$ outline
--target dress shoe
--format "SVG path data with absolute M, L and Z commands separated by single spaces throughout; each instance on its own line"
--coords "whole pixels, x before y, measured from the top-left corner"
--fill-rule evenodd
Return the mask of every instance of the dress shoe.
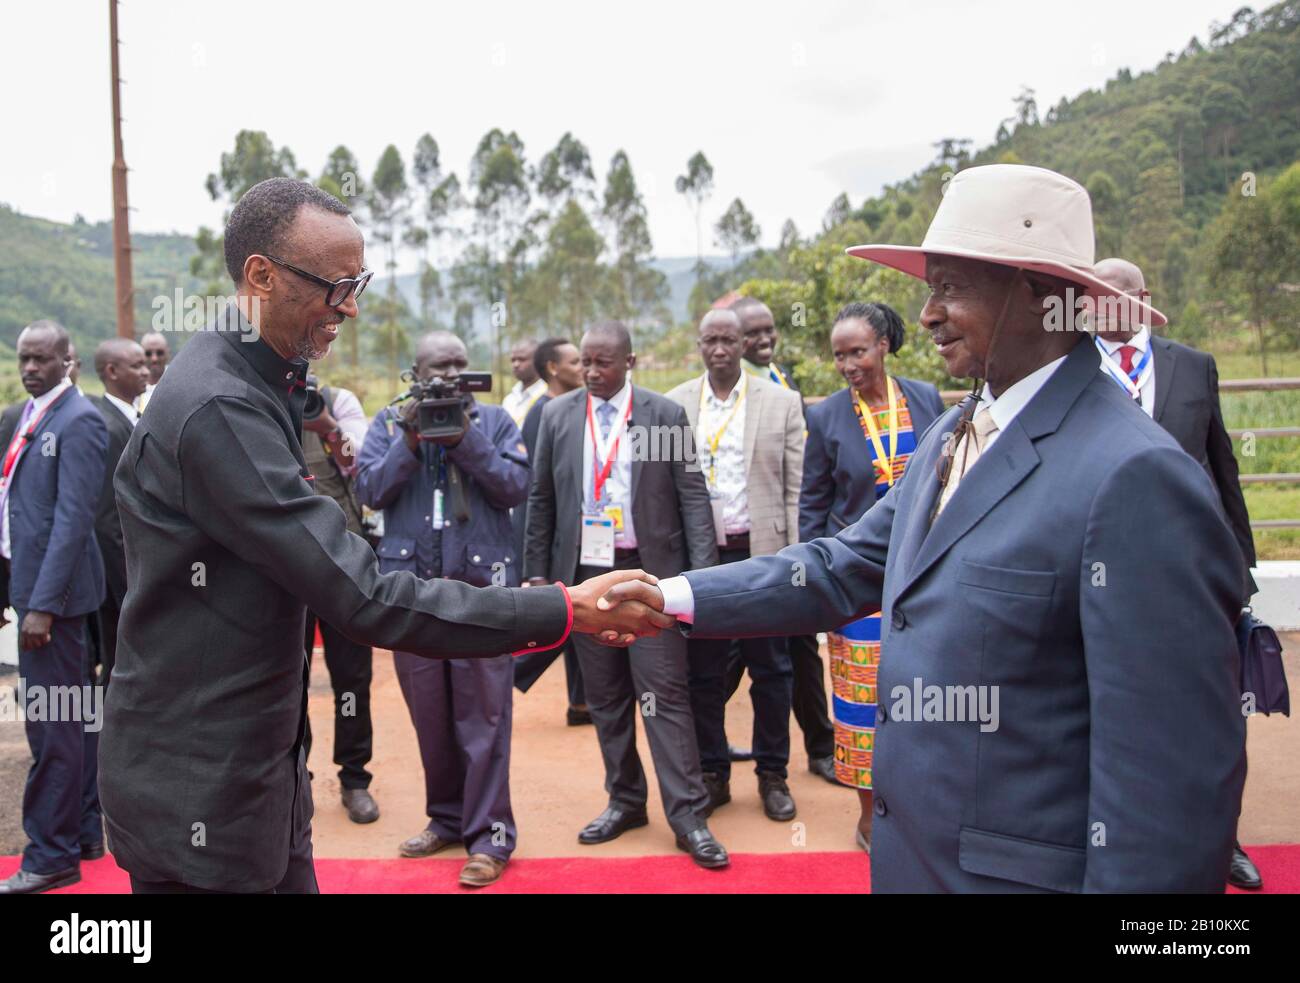
M 696 864 L 707 869 L 721 868 L 729 865 L 729 858 L 726 850 L 714 837 L 707 827 L 702 827 L 687 834 L 676 836 L 676 848 L 689 853 Z
M 743 762 L 753 760 L 753 755 L 751 749 L 744 749 L 729 745 L 728 750 L 729 760 L 733 762 Z
M 796 807 L 785 779 L 775 773 L 759 772 L 758 777 L 759 790 L 765 813 L 769 819 L 776 821 L 789 821 L 796 817 Z
M 809 771 L 834 785 L 841 785 L 835 773 L 833 755 L 809 759 Z
M 470 888 L 479 888 L 488 886 L 499 879 L 506 866 L 508 861 L 484 854 L 476 853 L 471 855 L 459 874 L 459 882 L 462 886 Z
M 580 726 L 593 724 L 593 719 L 588 709 L 584 707 L 579 708 L 570 706 L 566 711 L 566 722 L 567 726 Z
M 633 811 L 611 805 L 585 827 L 578 835 L 579 844 L 592 845 L 611 841 L 630 829 L 647 826 L 648 818 L 644 809 Z
M 1235 844 L 1228 877 L 1228 884 L 1238 888 L 1252 890 L 1259 889 L 1262 885 L 1262 879 L 1255 865 L 1238 843 Z
M 0 895 L 36 894 L 77 883 L 81 880 L 80 869 L 75 867 L 60 872 L 44 875 L 22 869 L 17 871 L 5 881 L 0 882 Z
M 425 829 L 413 837 L 401 843 L 399 847 L 400 856 L 410 858 L 421 858 L 431 856 L 455 844 L 460 841 L 443 839 L 430 830 Z
M 364 824 L 375 822 L 380 816 L 379 807 L 367 789 L 342 789 L 342 802 L 347 811 L 350 820 L 355 823 Z
M 100 859 L 105 856 L 105 844 L 102 840 L 97 843 L 80 845 L 80 859 L 83 861 L 91 861 Z
M 709 816 L 718 808 L 730 802 L 731 798 L 728 778 L 714 772 L 704 772 L 701 777 L 708 796 L 708 801 L 704 816 Z

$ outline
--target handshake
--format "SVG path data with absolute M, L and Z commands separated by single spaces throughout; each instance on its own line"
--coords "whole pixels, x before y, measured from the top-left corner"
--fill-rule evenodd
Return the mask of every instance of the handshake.
M 573 631 L 595 635 L 602 644 L 624 647 L 641 637 L 655 636 L 663 629 L 673 628 L 676 624 L 675 617 L 662 613 L 664 601 L 655 577 L 639 569 L 629 570 L 615 570 L 590 579 L 568 589 L 573 611 Z M 529 586 L 544 585 L 544 580 L 538 578 L 528 581 Z

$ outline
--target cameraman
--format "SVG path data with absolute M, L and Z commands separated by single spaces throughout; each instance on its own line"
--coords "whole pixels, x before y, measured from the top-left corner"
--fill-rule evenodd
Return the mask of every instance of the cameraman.
M 334 698 L 334 763 L 339 766 L 342 803 L 351 821 L 362 824 L 377 821 L 380 811 L 369 790 L 373 777 L 366 767 L 372 757 L 373 733 L 370 703 L 372 672 L 372 649 L 348 638 L 308 609 L 305 630 L 305 645 L 308 664 L 312 661 L 316 626 L 318 621 Z M 367 419 L 357 395 L 346 389 L 320 385 L 316 376 L 309 376 L 303 423 L 302 445 L 306 463 L 314 476 L 316 493 L 335 499 L 344 513 L 349 532 L 365 536 L 361 509 L 353 485 L 356 468 L 355 458 L 366 435 Z M 309 717 L 304 734 L 304 752 L 309 758 L 312 740 Z
M 411 399 L 399 410 L 387 408 L 376 416 L 365 438 L 358 466 L 357 491 L 369 508 L 385 510 L 385 532 L 377 550 L 381 571 L 411 570 L 423 579 L 448 578 L 474 585 L 519 586 L 520 559 L 513 544 L 510 509 L 525 502 L 530 474 L 520 432 L 504 408 L 477 404 L 471 395 L 463 392 L 464 428 L 453 436 L 422 440 L 416 429 L 418 399 Z M 436 661 L 395 650 L 394 666 L 416 730 L 425 774 L 428 827 L 399 846 L 402 857 L 425 857 L 460 842 L 470 856 L 459 877 L 463 886 L 482 887 L 498 879 L 515 846 L 516 832 L 509 791 L 513 666 L 509 655 Z M 450 332 L 433 332 L 419 339 L 413 371 L 417 380 L 456 383 L 469 364 L 464 343 Z

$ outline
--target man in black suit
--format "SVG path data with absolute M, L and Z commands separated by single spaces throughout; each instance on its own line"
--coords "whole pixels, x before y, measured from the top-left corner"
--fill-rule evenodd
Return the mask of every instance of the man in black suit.
M 1098 321 L 1097 342 L 1103 356 L 1103 369 L 1206 470 L 1217 491 L 1224 515 L 1243 554 L 1243 608 L 1257 589 L 1250 569 L 1257 562 L 1248 513 L 1238 475 L 1238 465 L 1221 411 L 1216 363 L 1212 355 L 1152 334 L 1148 327 L 1103 318 Z M 1129 261 L 1112 257 L 1096 264 L 1096 275 L 1134 298 L 1147 303 L 1150 298 L 1141 269 Z M 1255 865 L 1237 841 L 1227 881 L 1235 887 L 1259 889 L 1263 881 Z
M 574 583 L 609 569 L 641 568 L 658 578 L 717 564 L 718 550 L 707 484 L 701 470 L 688 460 L 689 426 L 683 407 L 626 381 L 636 359 L 626 327 L 616 320 L 595 325 L 582 339 L 580 350 L 586 388 L 552 399 L 543 411 L 528 507 L 524 575 L 530 584 Z M 686 640 L 679 633 L 671 632 L 634 643 L 626 655 L 586 638 L 575 639 L 589 706 L 604 759 L 609 806 L 578 835 L 580 844 L 601 844 L 646 823 L 647 781 L 636 747 L 636 714 L 642 713 L 667 817 L 678 845 L 703 867 L 725 867 L 728 853 L 706 828 L 709 801 L 703 782 L 688 688 Z M 664 435 L 677 446 L 659 445 Z
M 100 791 L 111 850 L 139 893 L 317 893 L 311 846 L 312 798 L 303 749 L 306 718 L 308 665 L 303 646 L 307 608 L 357 642 L 433 658 L 498 656 L 561 644 L 572 630 L 606 632 L 621 643 L 670 623 L 641 609 L 625 619 L 596 605 L 609 586 L 641 572 L 612 571 L 589 585 L 523 590 L 420 578 L 410 570 L 381 574 L 369 543 L 349 531 L 339 505 L 315 492 L 301 442 L 308 362 L 326 356 L 345 319 L 358 316 L 357 296 L 369 281 L 361 232 L 340 200 L 304 182 L 276 177 L 253 186 L 234 207 L 224 234 L 226 266 L 237 288 L 234 302 L 188 341 L 159 383 L 119 464 L 115 483 L 126 548 L 128 583 L 100 753 Z
M 131 339 L 113 338 L 100 343 L 94 357 L 95 370 L 104 385 L 105 395 L 99 398 L 91 397 L 103 417 L 108 433 L 105 477 L 95 521 L 95 532 L 105 566 L 106 596 L 99 610 L 96 634 L 102 684 L 108 685 L 115 658 L 118 620 L 126 592 L 126 564 L 121 525 L 113 484 L 113 476 L 120 458 L 130 440 L 138 416 L 134 402 L 144 391 L 149 379 L 143 348 Z
M 816 635 L 802 635 L 789 637 L 788 645 L 793 671 L 792 710 L 803 735 L 810 771 L 833 784 L 838 784 L 834 770 L 834 731 L 829 717 L 824 668 Z M 772 312 L 765 304 L 755 298 L 740 297 L 729 306 L 741 320 L 743 350 L 742 363 L 745 370 L 799 394 L 791 369 L 775 362 L 776 348 L 780 338 Z M 733 648 L 733 658 L 728 672 L 727 695 L 728 701 L 739 686 L 744 669 L 737 650 Z M 748 755 L 742 752 L 732 756 L 747 759 Z

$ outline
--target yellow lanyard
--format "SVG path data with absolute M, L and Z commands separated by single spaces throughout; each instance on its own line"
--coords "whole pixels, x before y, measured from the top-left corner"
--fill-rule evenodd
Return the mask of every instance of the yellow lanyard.
M 746 373 L 742 372 L 739 382 L 739 394 L 731 411 L 718 431 L 710 438 L 706 438 L 706 444 L 709 448 L 710 456 L 708 483 L 711 489 L 716 485 L 716 466 L 717 452 L 722 439 L 736 415 L 744 399 L 747 389 Z M 711 387 L 706 373 L 702 381 L 699 418 L 702 420 L 707 397 Z
M 775 380 L 784 388 L 788 389 L 790 388 L 789 384 L 781 370 L 773 362 L 769 366 L 770 371 L 776 376 Z
M 892 378 L 887 376 L 889 423 L 889 431 L 892 446 L 890 453 L 886 454 L 872 411 L 859 394 L 854 390 L 854 396 L 858 404 L 859 412 L 875 452 L 877 462 L 883 467 L 887 483 L 890 487 L 894 482 L 893 462 L 897 455 L 898 435 L 898 412 L 896 388 Z

